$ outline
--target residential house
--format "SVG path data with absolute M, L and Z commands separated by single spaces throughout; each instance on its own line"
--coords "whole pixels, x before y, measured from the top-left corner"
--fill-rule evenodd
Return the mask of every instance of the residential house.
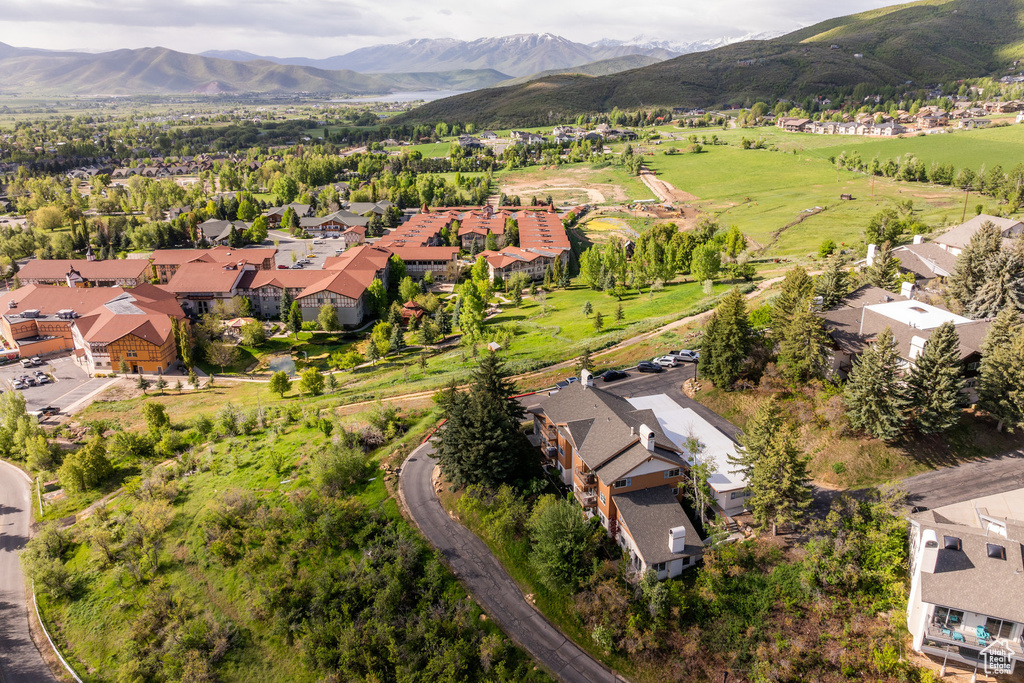
M 201 235 L 207 242 L 217 245 L 227 245 L 233 231 L 240 234 L 248 230 L 251 224 L 240 221 L 231 221 L 215 219 L 212 218 L 205 221 L 198 226 Z
M 1024 222 L 1015 219 L 1003 218 L 984 214 L 980 214 L 953 228 L 934 240 L 935 244 L 956 256 L 960 254 L 970 241 L 973 236 L 987 223 L 993 224 L 1000 232 L 1004 240 L 1004 246 L 1008 246 L 1009 240 L 1019 238 L 1024 230 Z
M 486 140 L 493 141 L 498 139 L 497 134 L 491 131 L 485 131 L 479 134 L 479 138 L 482 140 Z
M 1012 674 L 1017 664 L 1024 659 L 1024 488 L 1009 492 L 913 513 L 910 517 L 909 546 L 911 582 L 907 608 L 907 624 L 915 651 L 942 660 L 985 670 L 989 674 Z
M 305 232 L 314 237 L 340 237 L 354 228 L 358 229 L 346 236 L 346 243 L 360 243 L 365 238 L 366 230 L 370 219 L 345 210 L 340 210 L 322 217 L 304 217 L 300 219 L 300 228 Z
M 23 285 L 64 285 L 70 287 L 133 287 L 149 282 L 152 276 L 148 261 L 141 259 L 76 260 L 62 259 L 31 259 L 18 271 L 18 278 Z
M 312 208 L 309 204 L 292 203 L 283 206 L 270 208 L 264 215 L 269 228 L 274 228 L 279 227 L 287 209 L 290 208 L 295 212 L 298 218 L 308 217 L 312 215 Z
M 936 328 L 946 322 L 954 323 L 959 339 L 959 354 L 968 390 L 972 395 L 980 363 L 982 346 L 990 324 L 990 320 L 971 320 L 939 307 L 866 285 L 852 292 L 839 307 L 820 314 L 834 345 L 833 369 L 843 375 L 848 374 L 855 358 L 887 327 L 893 333 L 903 372 L 909 370 Z
M 971 130 L 989 126 L 993 122 L 989 119 L 971 118 L 966 118 L 958 121 L 957 128 Z
M 776 122 L 776 126 L 790 132 L 802 132 L 812 123 L 809 119 L 797 117 L 779 117 Z
M 686 463 L 677 445 L 663 432 L 654 411 L 636 408 L 624 399 L 594 386 L 590 372 L 583 371 L 579 380 L 527 409 L 534 417 L 541 448 L 551 464 L 556 466 L 563 481 L 571 486 L 575 497 L 589 515 L 596 515 L 607 532 L 629 556 L 631 566 L 638 571 L 654 570 L 660 579 L 677 576 L 703 555 L 703 542 L 678 503 L 685 489 Z
M 510 140 L 514 143 L 527 144 L 540 144 L 546 141 L 544 137 L 538 134 L 525 131 L 512 131 L 510 135 Z
M 177 360 L 177 350 L 171 323 L 173 319 L 184 320 L 185 316 L 172 295 L 152 285 L 145 284 L 131 289 L 119 287 L 98 287 L 70 289 L 61 286 L 27 285 L 0 296 L 0 331 L 8 345 L 23 358 L 72 350 L 74 359 L 90 373 L 116 373 L 123 359 L 133 372 L 164 372 Z
M 921 235 L 916 235 L 912 244 L 895 247 L 893 253 L 900 261 L 900 272 L 913 274 L 917 285 L 922 286 L 928 286 L 934 279 L 948 277 L 955 271 L 956 256 L 941 247 L 933 242 L 923 242 Z
M 257 270 L 274 270 L 277 248 L 248 247 L 244 248 L 233 248 L 225 246 L 218 246 L 208 249 L 156 249 L 151 256 L 152 269 L 160 284 L 167 284 L 180 266 L 186 263 L 199 262 L 229 264 L 244 262 L 253 266 Z
M 376 202 L 358 202 L 347 204 L 347 210 L 357 215 L 367 217 L 374 215 L 379 216 L 383 216 L 394 204 L 384 200 Z

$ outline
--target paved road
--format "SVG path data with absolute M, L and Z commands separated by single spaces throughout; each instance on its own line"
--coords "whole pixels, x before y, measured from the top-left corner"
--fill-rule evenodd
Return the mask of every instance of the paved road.
M 470 531 L 450 518 L 442 507 L 432 488 L 431 475 L 436 462 L 431 456 L 433 449 L 428 443 L 414 450 L 402 466 L 400 485 L 405 504 L 414 520 L 431 544 L 435 546 L 478 603 L 505 632 L 559 679 L 567 683 L 612 683 L 625 680 L 613 674 L 562 634 L 528 603 L 517 585 L 482 541 Z
M 0 461 L 0 681 L 7 683 L 38 683 L 56 681 L 32 641 L 29 632 L 25 585 L 18 554 L 29 540 L 31 493 L 29 478 L 12 465 Z

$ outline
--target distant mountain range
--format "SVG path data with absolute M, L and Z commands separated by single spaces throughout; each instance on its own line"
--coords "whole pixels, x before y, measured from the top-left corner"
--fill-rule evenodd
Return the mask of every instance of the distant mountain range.
M 396 119 L 400 122 L 462 121 L 488 127 L 540 125 L 585 113 L 643 106 L 700 107 L 749 104 L 759 100 L 798 99 L 825 92 L 852 91 L 857 85 L 902 87 L 909 83 L 924 86 L 953 80 L 1003 74 L 1024 56 L 1024 0 L 922 0 L 828 20 L 770 40 L 751 40 L 674 58 L 635 70 L 599 77 L 554 75 L 525 84 L 485 90 L 432 102 Z
M 61 51 L 13 47 L 0 42 L 0 89 L 21 93 L 92 95 L 275 92 L 320 92 L 359 95 L 418 90 L 475 90 L 508 81 L 513 83 L 556 74 L 570 73 L 597 76 L 640 67 L 690 52 L 730 42 L 728 38 L 688 43 L 672 43 L 639 37 L 634 41 L 606 40 L 585 44 L 546 34 L 523 34 L 466 41 L 450 39 L 425 39 L 368 47 L 325 59 L 268 57 L 241 51 L 209 51 L 196 55 L 159 47 L 105 52 Z
M 363 48 L 345 54 L 322 59 L 268 57 L 234 51 L 225 52 L 213 51 L 201 53 L 206 56 L 243 61 L 262 59 L 280 64 L 307 66 L 325 69 L 348 69 L 360 72 L 389 73 L 416 71 L 443 71 L 459 69 L 491 69 L 517 77 L 550 70 L 563 69 L 603 60 L 638 54 L 664 60 L 681 54 L 659 46 L 641 47 L 624 44 L 587 45 L 546 33 L 542 34 L 523 34 L 467 41 L 452 39 L 417 39 L 395 44 L 380 45 Z
M 148 48 L 97 53 L 56 52 L 16 48 L 0 43 L 0 90 L 7 92 L 88 95 L 168 94 L 193 93 L 211 94 L 257 92 L 316 92 L 361 95 L 406 91 L 439 90 L 465 91 L 486 87 L 508 79 L 510 75 L 489 69 L 468 69 L 434 72 L 367 74 L 346 70 L 326 70 L 309 67 L 277 64 L 267 61 L 240 62 L 183 53 L 163 48 Z

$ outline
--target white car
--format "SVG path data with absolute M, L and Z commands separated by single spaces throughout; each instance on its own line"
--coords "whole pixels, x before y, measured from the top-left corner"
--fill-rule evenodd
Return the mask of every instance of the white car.
M 699 352 L 697 351 L 683 349 L 683 350 L 670 351 L 665 355 L 673 357 L 682 362 L 699 362 Z
M 657 363 L 663 367 L 676 367 L 680 362 L 674 357 L 665 355 L 654 359 L 653 362 Z

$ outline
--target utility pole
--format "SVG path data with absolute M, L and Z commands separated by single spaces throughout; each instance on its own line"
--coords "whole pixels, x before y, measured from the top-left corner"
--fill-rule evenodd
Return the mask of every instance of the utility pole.
M 965 220 L 967 207 L 967 203 L 971 188 L 969 185 L 966 189 L 964 204 L 961 222 L 962 224 Z

